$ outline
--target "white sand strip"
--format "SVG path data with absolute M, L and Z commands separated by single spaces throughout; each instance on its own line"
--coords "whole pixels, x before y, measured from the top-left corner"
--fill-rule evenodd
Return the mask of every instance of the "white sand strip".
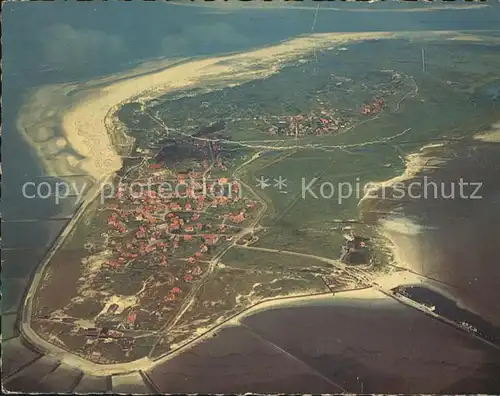
M 145 101 L 186 88 L 217 84 L 221 86 L 236 85 L 256 79 L 262 79 L 278 72 L 283 64 L 307 55 L 316 50 L 330 49 L 359 41 L 389 38 L 460 38 L 460 32 L 413 32 L 337 33 L 319 34 L 302 37 L 264 48 L 242 53 L 191 61 L 183 64 L 171 65 L 179 60 L 154 60 L 140 66 L 130 72 L 85 83 L 62 84 L 43 87 L 32 93 L 20 111 L 17 125 L 22 134 L 37 153 L 47 174 L 53 176 L 84 174 L 98 180 L 117 171 L 122 165 L 121 158 L 117 154 L 109 134 L 118 134 L 116 121 L 112 116 L 121 104 L 132 101 Z
M 493 124 L 491 130 L 487 132 L 476 135 L 474 139 L 485 142 L 496 143 L 500 142 L 500 122 L 496 122 L 498 123 Z
M 107 116 L 121 104 L 135 100 L 145 101 L 181 89 L 203 85 L 208 79 L 212 85 L 216 81 L 227 85 L 227 81 L 231 81 L 236 85 L 253 79 L 264 78 L 278 71 L 283 62 L 289 62 L 309 53 L 315 48 L 324 48 L 344 45 L 349 42 L 389 37 L 392 33 L 341 33 L 310 36 L 296 39 L 265 48 L 244 53 L 193 61 L 141 76 L 116 81 L 120 75 L 116 78 L 101 79 L 95 82 L 83 84 L 68 84 L 42 87 L 32 94 L 21 111 L 18 120 L 18 127 L 26 139 L 37 152 L 48 175 L 56 176 L 75 174 L 86 174 L 97 180 L 120 169 L 122 162 L 111 142 L 107 129 L 111 124 Z M 157 69 L 162 66 L 162 61 L 153 61 L 151 67 Z M 146 66 L 141 66 L 135 73 L 145 73 Z M 109 81 L 109 85 L 101 86 Z

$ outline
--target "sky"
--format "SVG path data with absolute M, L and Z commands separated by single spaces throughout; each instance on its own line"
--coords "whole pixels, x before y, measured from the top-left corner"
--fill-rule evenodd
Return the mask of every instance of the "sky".
M 42 172 L 34 155 L 15 131 L 17 114 L 28 90 L 46 84 L 87 80 L 132 68 L 142 61 L 154 58 L 219 54 L 249 49 L 278 42 L 311 33 L 317 5 L 305 1 L 291 7 L 282 0 L 269 3 L 255 1 L 241 5 L 231 4 L 201 5 L 201 1 L 183 6 L 174 5 L 164 1 L 148 2 L 141 1 L 121 2 L 114 1 L 68 2 L 56 0 L 52 2 L 2 2 L 2 79 L 3 84 L 2 107 L 3 151 L 9 161 L 5 175 L 31 177 Z M 343 4 L 339 2 L 321 4 L 314 26 L 315 33 L 327 32 L 476 29 L 498 29 L 500 25 L 500 3 L 489 1 L 490 7 L 473 10 L 453 10 L 422 12 L 401 12 L 383 11 L 380 4 Z M 384 8 L 401 9 L 403 3 L 386 2 Z M 370 12 L 360 12 L 361 8 L 370 8 Z
M 283 8 L 288 2 L 260 2 L 243 3 L 244 7 L 222 4 L 210 6 L 192 6 L 190 1 L 187 6 L 179 6 L 165 2 L 68 2 L 57 1 L 29 3 L 23 2 L 7 3 L 3 5 L 3 58 L 4 77 L 12 73 L 27 85 L 37 85 L 41 81 L 74 80 L 90 78 L 130 67 L 132 63 L 151 58 L 214 54 L 246 50 L 253 47 L 271 44 L 303 34 L 310 33 L 316 9 L 312 1 L 299 3 L 300 9 Z M 500 7 L 472 10 L 452 10 L 425 12 L 383 12 L 380 4 L 361 5 L 334 2 L 320 6 L 314 32 L 359 31 L 461 29 L 497 29 L 500 24 Z M 345 11 L 328 10 L 327 7 L 340 8 L 351 7 Z M 368 7 L 379 12 L 358 12 Z M 389 5 L 393 2 L 385 2 L 384 9 Z
M 81 2 L 56 0 L 51 2 L 2 2 L 2 53 L 3 100 L 2 113 L 4 132 L 14 131 L 18 111 L 27 91 L 40 85 L 89 80 L 129 69 L 143 61 L 162 57 L 211 56 L 228 52 L 243 51 L 311 33 L 318 3 L 311 0 L 292 4 L 284 1 L 243 3 L 234 1 L 230 4 L 218 1 L 218 4 L 184 1 L 187 5 L 181 6 L 165 1 L 148 2 L 142 1 L 103 1 Z M 321 3 L 314 26 L 314 33 L 329 32 L 474 29 L 497 29 L 500 25 L 500 3 L 487 2 L 498 6 L 473 10 L 455 10 L 455 4 L 450 10 L 422 12 L 400 12 L 413 6 L 392 2 L 365 4 Z M 16 164 L 11 165 L 11 174 L 37 174 L 41 172 L 32 154 L 30 159 L 26 156 L 13 158 Z M 10 139 L 4 140 L 4 152 L 28 152 L 17 135 L 10 133 Z M 431 4 L 418 6 L 426 9 L 437 6 Z M 385 11 L 388 7 L 397 11 Z

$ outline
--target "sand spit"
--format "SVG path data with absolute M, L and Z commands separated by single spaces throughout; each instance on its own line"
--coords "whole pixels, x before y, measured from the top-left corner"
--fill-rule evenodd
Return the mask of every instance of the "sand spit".
M 433 229 L 433 227 L 420 224 L 418 220 L 410 217 L 403 213 L 399 213 L 397 208 L 389 213 L 383 213 L 377 220 L 379 232 L 388 243 L 387 247 L 392 255 L 392 263 L 400 270 L 380 275 L 373 282 L 385 290 L 389 290 L 399 286 L 434 283 L 424 276 L 417 275 L 422 271 L 422 263 L 426 260 L 419 245 L 426 231 Z M 358 203 L 358 207 L 362 209 L 371 207 L 369 200 L 384 201 L 386 194 L 392 187 L 404 185 L 404 183 L 415 179 L 422 175 L 428 167 L 443 166 L 446 162 L 435 157 L 435 151 L 445 144 L 429 144 L 422 147 L 418 152 L 407 155 L 405 159 L 406 167 L 403 173 L 388 180 L 376 183 L 368 190 Z
M 347 34 L 321 35 L 293 40 L 270 47 L 246 53 L 193 61 L 180 65 L 174 65 L 163 70 L 132 78 L 130 73 L 112 78 L 106 78 L 84 84 L 68 84 L 42 87 L 32 94 L 21 110 L 18 122 L 18 128 L 37 152 L 48 175 L 55 176 L 78 174 L 88 175 L 98 180 L 121 169 L 122 163 L 107 129 L 112 124 L 107 118 L 110 113 L 120 105 L 133 100 L 147 101 L 177 90 L 202 85 L 207 79 L 225 82 L 230 79 L 236 83 L 241 83 L 258 78 L 265 78 L 274 72 L 280 63 L 290 61 L 308 53 L 314 48 L 327 47 L 333 43 L 342 44 L 358 40 L 374 39 L 389 36 L 389 33 L 365 33 L 363 34 Z M 156 69 L 167 66 L 169 61 L 157 61 L 150 62 L 149 68 Z M 147 66 L 141 65 L 135 72 L 145 74 Z
M 374 283 L 386 290 L 394 287 L 421 283 L 457 303 L 459 307 L 474 313 L 495 324 L 499 323 L 498 311 L 493 309 L 490 302 L 495 299 L 495 283 L 498 279 L 499 271 L 492 258 L 498 256 L 498 230 L 491 226 L 498 216 L 498 186 L 495 182 L 498 177 L 498 149 L 495 144 L 500 141 L 500 122 L 495 122 L 488 131 L 474 136 L 476 142 L 468 140 L 462 143 L 446 145 L 427 145 L 418 152 L 406 157 L 406 168 L 403 174 L 375 185 L 358 203 L 364 214 L 379 225 L 378 231 L 388 243 L 392 264 L 401 269 L 380 280 L 375 278 Z M 468 181 L 479 182 L 481 186 L 481 199 L 409 199 L 399 201 L 381 193 L 399 185 L 408 185 L 412 181 L 420 180 L 426 176 L 434 182 L 452 183 L 459 178 Z
M 418 152 L 407 155 L 405 159 L 405 170 L 402 174 L 388 180 L 372 184 L 358 203 L 360 207 L 369 199 L 379 199 L 377 193 L 385 188 L 389 188 L 399 183 L 403 183 L 413 179 L 423 172 L 428 166 L 433 168 L 443 166 L 447 160 L 440 160 L 434 156 L 436 148 L 444 147 L 445 143 L 434 143 L 423 146 Z M 500 142 L 500 122 L 494 123 L 489 131 L 478 134 L 474 136 L 474 140 L 485 142 Z M 401 219 L 397 220 L 401 223 Z
M 500 142 L 500 122 L 496 122 L 498 123 L 493 124 L 491 130 L 487 132 L 479 134 L 475 136 L 475 139 L 478 140 L 485 142 L 497 143 Z
M 133 101 L 146 102 L 163 95 L 183 89 L 206 85 L 235 86 L 252 80 L 265 78 L 279 71 L 282 65 L 308 55 L 313 51 L 329 49 L 355 42 L 388 38 L 414 38 L 423 39 L 433 37 L 459 37 L 459 32 L 397 32 L 338 33 L 318 34 L 298 38 L 267 47 L 247 52 L 191 61 L 177 59 L 164 60 L 158 59 L 147 62 L 131 71 L 85 83 L 60 84 L 39 88 L 29 96 L 18 117 L 17 127 L 39 156 L 47 175 L 52 176 L 75 175 L 86 175 L 98 180 L 113 173 L 121 168 L 120 147 L 116 147 L 117 142 L 129 147 L 131 142 L 119 126 L 113 114 L 122 104 Z
M 406 167 L 404 172 L 402 174 L 388 180 L 376 183 L 372 183 L 358 203 L 358 207 L 360 207 L 370 199 L 379 199 L 379 192 L 414 178 L 422 172 L 432 159 L 432 166 L 437 166 L 442 165 L 445 161 L 439 161 L 433 158 L 429 154 L 429 152 L 438 147 L 444 146 L 441 144 L 430 144 L 422 147 L 419 152 L 410 154 L 405 158 L 405 163 Z
M 110 116 L 121 104 L 132 101 L 146 102 L 163 95 L 187 88 L 217 83 L 221 86 L 236 85 L 255 79 L 265 78 L 279 71 L 280 66 L 308 55 L 313 51 L 340 46 L 359 41 L 434 35 L 430 33 L 378 33 L 350 33 L 320 34 L 299 38 L 272 46 L 244 53 L 191 61 L 180 65 L 172 65 L 164 70 L 157 71 L 162 61 L 157 61 L 154 70 L 147 74 L 144 66 L 140 68 L 140 75 L 133 78 L 133 72 L 84 84 L 62 84 L 40 88 L 30 95 L 19 116 L 18 127 L 25 138 L 37 152 L 48 176 L 76 175 L 87 175 L 98 181 L 116 171 L 123 165 L 112 135 L 120 133 Z M 128 371 L 144 367 L 151 363 L 148 359 L 121 365 L 95 365 L 65 352 L 59 352 L 66 362 L 69 358 L 72 364 L 100 374 Z M 409 160 L 409 169 L 413 163 L 415 170 L 408 173 L 406 178 L 425 165 L 416 157 Z M 271 308 L 272 302 L 260 305 L 259 309 Z M 297 301 L 304 299 L 298 296 Z
M 187 88 L 209 84 L 238 85 L 251 80 L 265 78 L 277 72 L 283 64 L 308 55 L 314 50 L 324 49 L 359 41 L 398 37 L 402 38 L 457 35 L 453 32 L 400 33 L 379 32 L 375 33 L 349 33 L 319 34 L 298 38 L 268 47 L 243 53 L 192 61 L 167 67 L 173 60 L 156 60 L 135 69 L 135 73 L 140 75 L 134 78 L 132 72 L 83 84 L 67 84 L 43 87 L 34 92 L 21 110 L 17 127 L 37 152 L 47 173 L 52 176 L 75 174 L 89 175 L 97 180 L 118 170 L 122 163 L 113 142 L 114 134 L 118 134 L 115 121 L 109 117 L 121 104 L 132 101 L 146 102 L 163 95 Z M 151 74 L 146 72 L 148 66 L 152 69 Z M 113 129 L 109 135 L 107 129 Z

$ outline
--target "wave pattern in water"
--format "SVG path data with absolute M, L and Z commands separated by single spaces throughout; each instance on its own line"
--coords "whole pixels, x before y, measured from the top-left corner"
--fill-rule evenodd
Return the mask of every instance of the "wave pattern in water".
M 382 184 L 377 191 L 361 201 L 360 208 L 365 220 L 378 222 L 381 231 L 392 243 L 394 257 L 398 264 L 431 279 L 441 282 L 442 291 L 456 300 L 458 304 L 478 314 L 496 326 L 500 325 L 500 313 L 494 301 L 500 301 L 500 233 L 499 229 L 500 219 L 500 143 L 469 140 L 448 145 L 429 147 L 410 158 L 413 169 L 405 175 Z M 416 199 L 407 196 L 413 182 L 412 194 Z M 406 191 L 406 198 L 401 198 L 399 191 Z M 460 192 L 460 181 L 463 186 Z M 427 184 L 427 195 L 424 190 Z

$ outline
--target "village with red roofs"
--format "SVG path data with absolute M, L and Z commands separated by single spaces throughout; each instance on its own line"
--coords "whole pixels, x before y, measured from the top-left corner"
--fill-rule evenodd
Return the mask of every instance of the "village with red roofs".
M 58 346 L 98 363 L 129 362 L 147 356 L 160 356 L 191 340 L 200 332 L 267 298 L 319 293 L 353 287 L 354 279 L 332 265 L 329 257 L 336 256 L 329 231 L 324 235 L 327 259 L 317 258 L 314 237 L 309 248 L 296 236 L 306 232 L 299 228 L 282 236 L 283 225 L 281 217 L 297 205 L 294 222 L 315 222 L 304 209 L 299 191 L 286 199 L 286 191 L 260 191 L 255 184 L 261 169 L 288 161 L 282 174 L 305 171 L 298 161 L 304 148 L 315 149 L 315 140 L 334 136 L 372 119 L 379 118 L 397 105 L 398 96 L 387 103 L 385 99 L 392 92 L 411 89 L 411 79 L 390 70 L 383 70 L 372 77 L 380 83 L 369 90 L 353 79 L 330 75 L 322 91 L 315 94 L 310 105 L 285 111 L 260 111 L 253 115 L 248 113 L 252 107 L 235 107 L 222 91 L 198 96 L 188 95 L 154 105 L 147 111 L 141 103 L 128 103 L 119 110 L 119 119 L 126 125 L 142 124 L 141 130 L 127 130 L 134 141 L 129 151 L 123 153 L 123 167 L 102 191 L 100 199 L 78 224 L 65 244 L 55 255 L 34 303 L 33 326 L 38 333 Z M 197 108 L 198 117 L 182 118 L 180 108 Z M 309 168 L 324 171 L 324 165 L 309 162 Z M 50 288 L 57 284 L 59 297 L 55 300 Z M 240 88 L 233 88 L 226 93 L 238 97 Z M 331 89 L 345 92 L 344 96 L 331 96 Z M 281 256 L 284 250 L 288 251 L 285 266 Z M 322 152 L 329 160 L 323 164 L 332 164 L 329 152 Z M 231 118 L 224 112 L 224 106 L 230 106 Z M 284 241 L 282 247 L 275 244 L 281 237 Z M 358 92 L 360 96 L 352 97 L 351 92 Z

